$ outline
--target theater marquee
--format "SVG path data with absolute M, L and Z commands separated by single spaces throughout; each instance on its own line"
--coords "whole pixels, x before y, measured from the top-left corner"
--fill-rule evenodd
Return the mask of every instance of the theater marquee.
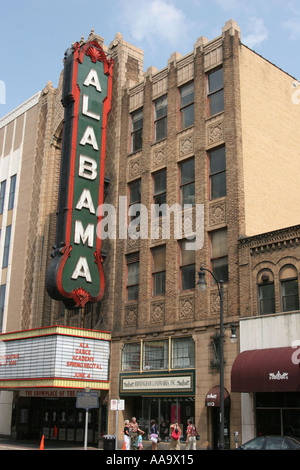
M 81 45 L 77 42 L 73 48 L 66 52 L 62 103 L 65 108 L 60 181 L 55 248 L 52 254 L 53 259 L 47 273 L 46 285 L 49 295 L 56 300 L 62 300 L 67 308 L 83 307 L 89 302 L 98 302 L 103 296 L 104 291 L 103 258 L 101 251 L 101 240 L 97 235 L 97 228 L 102 216 L 97 214 L 97 208 L 103 204 L 107 117 L 111 107 L 112 79 L 113 60 L 108 61 L 105 54 L 97 42 L 93 41 Z
M 57 326 L 4 334 L 0 335 L 0 388 L 8 389 L 35 388 L 41 387 L 45 388 L 54 387 L 69 389 L 89 387 L 93 389 L 104 390 L 109 389 L 110 334 L 105 332 Z

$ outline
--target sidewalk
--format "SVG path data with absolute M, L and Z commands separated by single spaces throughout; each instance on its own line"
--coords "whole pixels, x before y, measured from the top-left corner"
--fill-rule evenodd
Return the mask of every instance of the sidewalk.
M 39 450 L 40 446 L 40 442 L 34 441 L 16 441 L 6 438 L 0 438 L 0 451 L 3 450 Z M 54 441 L 53 440 L 49 441 L 45 440 L 44 443 L 44 450 L 84 450 L 84 442 L 81 446 L 78 442 L 78 444 L 64 442 Z M 165 451 L 169 450 L 170 442 L 162 442 L 158 444 L 158 451 Z M 101 440 L 99 444 L 99 448 L 92 446 L 88 446 L 86 450 L 91 450 L 95 451 L 99 450 L 103 450 L 103 441 Z M 150 441 L 143 441 L 143 450 L 152 450 L 152 445 Z M 119 440 L 118 445 L 118 451 L 122 449 L 122 444 Z M 185 450 L 185 443 L 180 445 L 181 450 Z

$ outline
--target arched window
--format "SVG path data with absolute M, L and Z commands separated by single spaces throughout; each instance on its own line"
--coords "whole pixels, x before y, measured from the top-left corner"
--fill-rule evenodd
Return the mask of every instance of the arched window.
M 275 300 L 274 281 L 274 277 L 272 272 L 268 270 L 264 270 L 259 273 L 258 278 L 258 294 L 259 314 L 263 315 L 275 313 Z
M 295 267 L 291 265 L 286 265 L 281 269 L 280 274 L 281 293 L 281 297 L 282 311 L 286 312 L 287 311 L 299 310 L 299 299 L 298 282 L 298 278 L 297 271 Z

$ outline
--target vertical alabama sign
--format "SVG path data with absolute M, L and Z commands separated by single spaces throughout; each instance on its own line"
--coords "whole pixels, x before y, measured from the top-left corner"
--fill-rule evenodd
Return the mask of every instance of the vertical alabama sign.
M 103 259 L 101 249 L 101 240 L 97 235 L 97 227 L 101 216 L 96 215 L 98 206 L 103 204 L 107 117 L 111 107 L 112 80 L 113 62 L 108 60 L 101 46 L 96 41 L 81 44 L 77 43 L 66 51 L 62 102 L 65 109 L 60 178 L 55 245 L 50 266 L 47 273 L 46 284 L 48 293 L 54 300 L 62 300 L 67 308 L 84 307 L 86 303 L 99 301 L 103 297 L 104 289 Z

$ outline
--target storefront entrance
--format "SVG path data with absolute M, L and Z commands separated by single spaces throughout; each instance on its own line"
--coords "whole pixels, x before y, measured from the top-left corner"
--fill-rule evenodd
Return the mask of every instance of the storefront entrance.
M 13 415 L 13 419 L 12 428 L 15 432 L 17 439 L 40 439 L 43 434 L 45 439 L 55 441 L 62 441 L 76 443 L 84 443 L 85 415 L 85 410 L 76 408 L 76 398 L 35 398 L 19 397 Z M 106 406 L 102 405 L 100 409 L 90 409 L 88 417 L 88 445 L 98 445 L 98 438 L 106 432 Z
M 262 435 L 286 435 L 300 439 L 300 393 L 294 392 L 288 392 L 284 393 L 256 393 L 256 412 L 257 436 Z
M 187 420 L 191 418 L 194 420 L 195 412 L 195 401 L 194 397 L 165 398 L 159 397 L 136 397 L 132 403 L 132 416 L 135 416 L 141 428 L 145 433 L 145 437 L 149 439 L 150 429 L 150 420 L 155 419 L 159 427 L 160 437 L 165 442 L 169 441 L 170 437 L 170 424 L 176 420 L 180 426 L 182 431 L 182 439 L 185 439 L 187 424 Z

